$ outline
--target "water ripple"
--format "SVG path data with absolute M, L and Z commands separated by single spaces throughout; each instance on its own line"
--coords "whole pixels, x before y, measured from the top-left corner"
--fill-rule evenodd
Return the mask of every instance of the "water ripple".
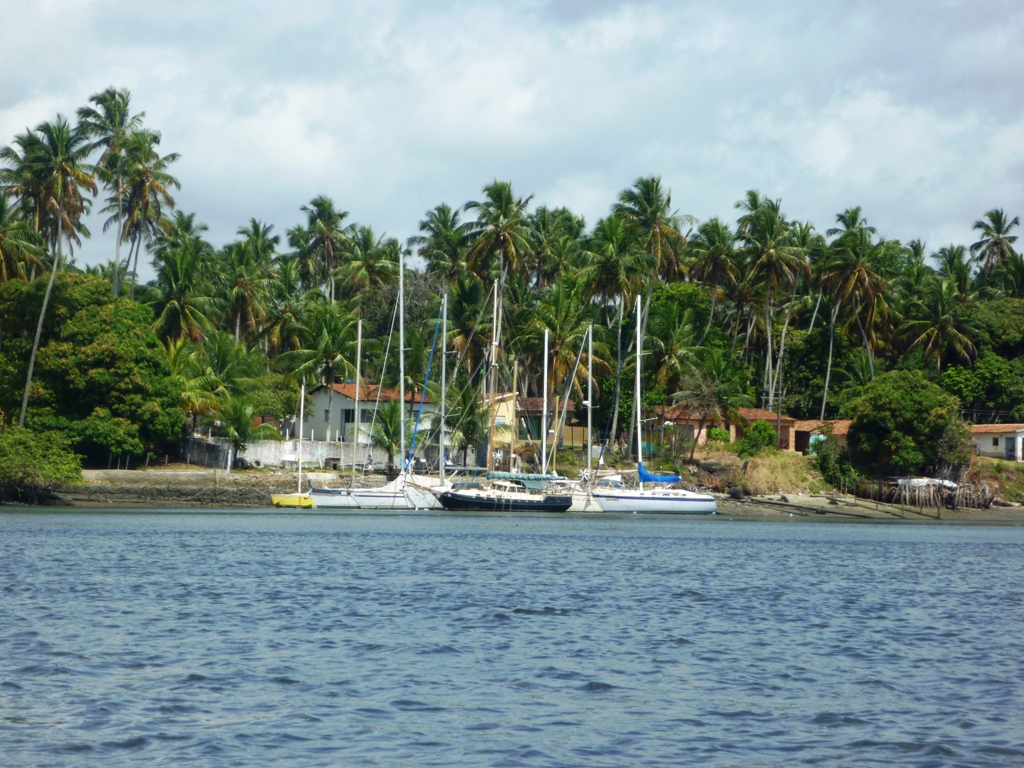
M 621 765 L 1024 766 L 1024 647 L 1024 529 L 1008 527 L 735 524 L 635 517 L 590 519 L 444 515 L 364 517 L 1 514 L 0 539 L 0 766 L 127 764 L 166 766 Z

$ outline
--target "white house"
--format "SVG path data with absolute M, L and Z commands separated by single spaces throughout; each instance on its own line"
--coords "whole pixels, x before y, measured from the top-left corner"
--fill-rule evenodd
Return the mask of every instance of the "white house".
M 1003 459 L 1020 462 L 1024 460 L 1024 424 L 1016 423 L 1014 424 L 989 424 L 972 426 L 972 434 L 979 456 Z
M 333 397 L 328 386 L 323 385 L 309 391 L 303 429 L 304 437 L 316 441 L 355 442 L 355 410 L 356 388 L 354 383 L 335 383 L 333 387 Z M 395 389 L 385 389 L 372 385 L 362 385 L 359 394 L 359 443 L 368 444 L 376 405 L 399 400 L 399 392 Z M 407 418 L 415 419 L 421 400 L 421 394 L 406 392 L 405 397 Z M 428 396 L 423 402 L 423 416 L 436 412 L 436 408 Z M 297 423 L 289 431 L 297 431 Z

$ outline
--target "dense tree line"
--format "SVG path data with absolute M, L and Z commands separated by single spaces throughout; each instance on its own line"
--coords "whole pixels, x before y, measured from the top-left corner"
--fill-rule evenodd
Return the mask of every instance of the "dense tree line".
M 635 307 L 645 328 L 643 407 L 656 410 L 678 403 L 711 425 L 752 404 L 806 418 L 834 417 L 851 408 L 868 383 L 887 371 L 910 371 L 945 389 L 974 420 L 1024 419 L 1024 261 L 1015 249 L 1019 220 L 994 207 L 975 222 L 976 242 L 929 250 L 919 239 L 904 243 L 878 234 L 858 206 L 839 212 L 824 230 L 787 216 L 781 202 L 751 189 L 736 204 L 734 215 L 699 221 L 680 212 L 659 177 L 639 178 L 612 202 L 607 216 L 591 225 L 569 209 L 538 206 L 501 180 L 487 184 L 478 200 L 426 210 L 417 236 L 404 243 L 357 222 L 326 194 L 297 207 L 300 223 L 283 231 L 256 219 L 240 225 L 235 240 L 219 248 L 209 242 L 199 216 L 175 209 L 174 153 L 162 154 L 161 138 L 132 107 L 129 92 L 112 88 L 94 95 L 73 121 L 60 117 L 17 135 L 0 153 L 0 407 L 11 421 L 39 430 L 62 430 L 85 456 L 162 454 L 184 430 L 215 429 L 241 442 L 251 439 L 253 415 L 289 416 L 297 406 L 296 382 L 350 381 L 355 374 L 357 326 L 363 324 L 363 380 L 396 386 L 399 368 L 392 334 L 400 254 L 407 253 L 407 387 L 423 387 L 442 295 L 449 295 L 449 348 L 454 381 L 447 394 L 457 446 L 477 445 L 486 420 L 479 399 L 493 333 L 490 303 L 496 283 L 503 302 L 499 366 L 504 388 L 515 378 L 521 395 L 541 395 L 544 333 L 549 335 L 550 392 L 582 398 L 587 360 L 576 361 L 589 324 L 595 324 L 594 366 L 599 397 L 595 423 L 605 439 L 632 445 Z M 109 263 L 79 273 L 72 256 L 88 233 L 82 217 L 98 204 L 117 237 Z M 144 285 L 138 282 L 139 258 L 151 259 L 156 278 Z

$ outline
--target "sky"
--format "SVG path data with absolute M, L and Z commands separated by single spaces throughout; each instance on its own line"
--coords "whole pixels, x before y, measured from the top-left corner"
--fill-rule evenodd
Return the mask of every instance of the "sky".
M 619 192 L 642 176 L 661 175 L 680 214 L 735 220 L 734 204 L 750 188 L 779 199 L 788 217 L 828 229 L 839 212 L 855 204 L 884 237 L 925 240 L 930 252 L 952 242 L 972 243 L 972 223 L 993 207 L 1024 214 L 1024 3 L 993 0 L 809 1 L 621 2 L 614 0 L 507 0 L 500 2 L 381 0 L 370 2 L 156 0 L 0 0 L 6 30 L 0 56 L 0 146 L 38 122 L 73 113 L 93 94 L 111 85 L 131 90 L 133 106 L 162 137 L 161 151 L 181 153 L 172 170 L 181 183 L 176 205 L 209 225 L 209 239 L 220 246 L 253 217 L 272 223 L 279 234 L 301 222 L 300 206 L 326 193 L 355 221 L 404 240 L 414 234 L 425 212 L 443 201 L 455 206 L 482 197 L 482 186 L 498 178 L 538 205 L 567 206 L 592 224 L 608 213 Z M 114 242 L 95 213 L 87 222 L 94 235 L 75 253 L 79 266 L 108 261 Z

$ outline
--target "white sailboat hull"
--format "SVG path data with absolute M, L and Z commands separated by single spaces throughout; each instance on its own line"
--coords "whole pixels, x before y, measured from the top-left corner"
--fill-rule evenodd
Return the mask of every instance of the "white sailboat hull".
M 713 497 L 680 490 L 616 490 L 594 490 L 593 496 L 603 512 L 624 513 L 688 514 L 699 515 L 717 512 L 717 505 Z
M 567 511 L 569 513 L 600 513 L 604 511 L 596 497 L 591 494 L 580 491 L 572 492 L 572 504 Z
M 391 511 L 441 509 L 441 505 L 429 488 L 438 484 L 437 480 L 415 477 L 415 484 L 403 476 L 385 485 L 377 488 L 347 489 L 313 489 L 310 494 L 316 508 L 321 509 L 355 510 L 366 511 Z

